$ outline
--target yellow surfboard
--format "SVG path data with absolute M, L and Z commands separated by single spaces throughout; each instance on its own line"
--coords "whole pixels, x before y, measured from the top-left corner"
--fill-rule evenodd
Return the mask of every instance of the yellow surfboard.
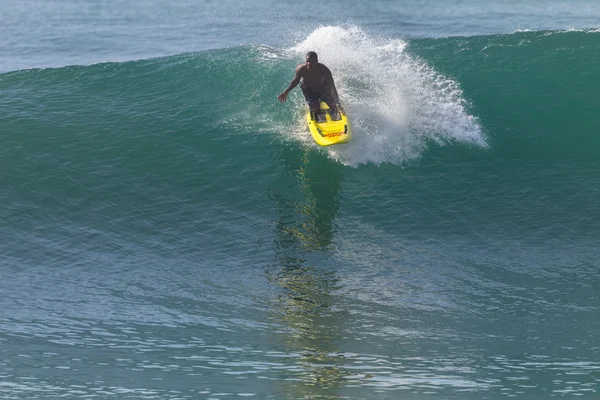
M 351 141 L 352 135 L 352 130 L 345 112 L 340 106 L 338 115 L 331 115 L 329 107 L 326 103 L 320 102 L 321 112 L 316 116 L 307 109 L 306 118 L 310 132 L 316 143 L 321 146 L 328 146 L 338 144 L 347 143 Z

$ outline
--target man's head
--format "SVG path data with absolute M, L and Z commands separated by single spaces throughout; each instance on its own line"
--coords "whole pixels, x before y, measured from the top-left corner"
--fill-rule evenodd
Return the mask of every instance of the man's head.
M 313 51 L 311 51 L 306 54 L 306 64 L 308 68 L 310 68 L 318 63 L 318 60 L 317 53 Z

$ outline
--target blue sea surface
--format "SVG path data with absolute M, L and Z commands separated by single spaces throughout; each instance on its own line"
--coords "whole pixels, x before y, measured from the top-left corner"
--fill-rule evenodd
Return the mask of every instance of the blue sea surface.
M 324 399 L 499 399 L 598 398 L 600 389 L 600 166 L 598 158 L 600 5 L 592 1 L 504 1 L 491 4 L 479 0 L 333 1 L 317 5 L 283 2 L 183 1 L 7 0 L 0 14 L 0 263 L 0 398 L 7 399 Z M 324 148 L 315 145 L 305 124 L 303 95 L 294 89 L 285 105 L 276 101 L 307 52 L 313 50 L 331 70 L 354 131 L 352 143 Z

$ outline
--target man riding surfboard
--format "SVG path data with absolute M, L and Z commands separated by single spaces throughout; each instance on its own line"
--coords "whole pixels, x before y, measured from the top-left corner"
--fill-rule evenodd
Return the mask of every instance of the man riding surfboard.
M 287 100 L 288 93 L 297 86 L 301 82 L 300 86 L 306 101 L 313 115 L 318 115 L 321 111 L 320 104 L 320 100 L 324 101 L 329 107 L 332 115 L 337 115 L 337 112 L 340 107 L 339 97 L 335 85 L 331 71 L 325 65 L 318 62 L 317 52 L 311 51 L 306 54 L 306 62 L 297 66 L 295 70 L 295 76 L 286 89 L 278 96 L 278 100 L 283 103 Z

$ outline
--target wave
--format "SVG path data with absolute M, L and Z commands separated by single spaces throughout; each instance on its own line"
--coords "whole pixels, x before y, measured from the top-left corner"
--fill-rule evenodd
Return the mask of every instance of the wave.
M 187 134 L 199 145 L 231 142 L 239 153 L 257 136 L 266 135 L 269 140 L 313 146 L 303 121 L 304 106 L 300 90 L 294 90 L 287 105 L 278 104 L 276 97 L 292 78 L 293 68 L 308 50 L 318 51 L 321 61 L 333 70 L 342 101 L 350 114 L 355 133 L 352 144 L 321 150 L 344 165 L 383 164 L 407 165 L 440 147 L 471 148 L 475 153 L 503 147 L 499 144 L 507 135 L 533 135 L 539 140 L 542 128 L 546 146 L 560 146 L 564 134 L 576 128 L 578 136 L 588 135 L 598 123 L 594 111 L 597 107 L 594 51 L 600 37 L 596 31 L 540 32 L 517 32 L 507 35 L 410 40 L 370 36 L 357 27 L 326 26 L 319 28 L 291 47 L 280 49 L 263 46 L 245 46 L 128 62 L 17 71 L 0 75 L 0 104 L 5 111 L 1 119 L 9 149 L 26 135 L 38 144 L 54 134 L 69 143 L 67 131 L 77 132 L 77 136 L 102 147 L 111 147 L 110 139 L 134 141 L 146 148 L 158 148 L 171 138 Z
M 301 248 L 322 249 L 332 245 L 338 214 L 352 215 L 359 229 L 377 229 L 392 233 L 400 230 L 410 237 L 458 236 L 493 237 L 485 246 L 504 241 L 544 240 L 565 243 L 597 236 L 597 211 L 591 206 L 598 193 L 597 133 L 598 81 L 594 73 L 596 32 L 522 32 L 506 35 L 459 38 L 408 40 L 371 37 L 357 28 L 322 27 L 291 47 L 242 46 L 139 61 L 18 71 L 0 75 L 0 134 L 3 140 L 0 155 L 5 171 L 0 191 L 0 200 L 5 206 L 0 217 L 15 230 L 15 242 L 32 240 L 44 248 L 57 248 L 46 239 L 52 235 L 88 238 L 91 248 L 99 235 L 106 243 L 129 242 L 125 251 L 141 251 L 159 242 L 173 251 L 193 251 L 194 243 L 181 239 L 201 232 L 204 245 L 220 249 L 222 239 L 253 236 L 254 225 L 274 220 L 281 232 L 280 242 L 301 242 Z M 318 51 L 323 62 L 333 70 L 344 102 L 355 125 L 355 140 L 347 147 L 319 148 L 312 142 L 303 122 L 304 103 L 297 89 L 287 105 L 278 104 L 276 97 L 292 77 L 292 70 L 308 49 Z M 66 244 L 56 257 L 74 246 Z

